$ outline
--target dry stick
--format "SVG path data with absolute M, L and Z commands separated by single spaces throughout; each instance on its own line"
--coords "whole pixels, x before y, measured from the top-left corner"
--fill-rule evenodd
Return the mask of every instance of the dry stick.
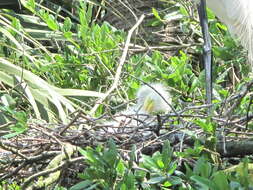
M 240 104 L 242 100 L 246 95 L 250 89 L 253 85 L 253 81 L 252 79 L 249 83 L 248 81 L 248 85 L 247 83 L 245 87 L 244 85 L 244 90 L 243 88 L 239 94 L 238 93 L 238 98 L 236 102 L 235 100 L 235 102 L 230 109 L 227 110 L 224 115 L 227 117 L 229 117 L 235 109 Z
M 70 127 L 77 121 L 80 116 L 82 112 L 80 110 L 76 115 L 69 123 L 70 124 L 68 124 L 59 132 L 59 135 L 63 136 L 62 135 L 63 133 L 67 131 L 66 130 Z
M 26 179 L 22 185 L 21 188 L 23 190 L 25 190 L 30 183 L 36 178 L 38 178 L 38 177 L 47 175 L 60 170 L 65 166 L 77 162 L 84 160 L 84 157 L 76 157 L 78 158 L 74 158 L 70 160 L 67 160 L 59 165 L 59 166 L 56 167 L 51 169 L 41 171 L 41 172 L 36 173 L 33 175 L 27 178 Z
M 12 122 L 8 122 L 2 125 L 0 125 L 0 130 L 5 128 L 11 125 L 15 124 L 15 122 L 13 121 Z
M 95 113 L 101 103 L 115 90 L 118 84 L 120 77 L 123 66 L 125 62 L 128 51 L 128 50 L 130 43 L 131 38 L 133 33 L 141 23 L 145 17 L 146 16 L 142 15 L 141 16 L 135 25 L 129 30 L 128 34 L 123 51 L 118 67 L 116 71 L 115 79 L 112 85 L 108 91 L 106 92 L 104 96 L 97 101 L 95 105 L 91 110 L 89 114 L 92 115 Z
M 40 124 L 37 125 L 41 128 L 39 128 L 35 126 L 32 126 L 31 124 L 30 128 L 32 128 L 36 130 L 41 132 L 54 140 L 60 145 L 62 146 L 62 143 L 55 135 L 43 130 L 45 128 Z
M 28 160 L 28 157 L 23 154 L 17 149 L 12 148 L 7 146 L 2 142 L 0 140 L 0 148 L 1 148 L 8 151 L 12 152 L 12 153 L 17 155 L 26 160 Z
M 10 173 L 5 172 L 6 174 L 1 177 L 0 180 L 1 181 L 2 181 L 9 178 L 10 177 L 12 177 L 16 174 L 27 165 L 27 163 L 25 160 L 22 164 L 18 164 L 20 165 L 13 170 L 15 171 L 8 172 Z
M 9 161 L 5 161 L 4 165 L 5 164 L 19 164 L 25 162 L 30 163 L 28 164 L 34 163 L 40 161 L 42 161 L 57 155 L 62 152 L 58 151 L 48 151 L 46 152 L 42 152 L 41 154 L 34 156 L 30 156 L 27 160 L 23 159 L 12 159 Z M 0 178 L 0 182 L 2 179 L 3 178 Z M 1 159 L 0 161 L 2 161 Z

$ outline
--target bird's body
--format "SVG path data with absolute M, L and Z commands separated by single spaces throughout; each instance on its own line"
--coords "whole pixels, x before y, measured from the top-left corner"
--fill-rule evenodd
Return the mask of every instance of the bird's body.
M 169 104 L 171 104 L 171 98 L 165 86 L 159 83 L 155 83 L 150 85 L 145 85 L 140 88 L 137 93 L 137 109 L 139 106 L 139 112 L 143 114 L 149 114 L 153 112 L 166 112 L 170 110 L 171 109 Z
M 171 97 L 167 90 L 165 86 L 159 83 L 152 83 L 154 84 L 140 86 L 140 88 L 137 92 L 137 104 L 125 110 L 114 115 L 112 121 L 108 121 L 103 124 L 110 126 L 108 128 L 108 132 L 109 132 L 113 133 L 118 131 L 118 129 L 123 130 L 128 130 L 145 124 L 149 125 L 155 121 L 155 117 L 151 115 L 153 114 L 151 113 L 163 112 L 161 113 L 169 112 L 171 109 L 170 105 L 171 103 Z
M 253 0 L 206 0 L 207 5 L 215 14 L 222 22 L 226 24 L 231 34 L 237 38 L 244 47 L 248 50 L 250 63 L 253 63 Z

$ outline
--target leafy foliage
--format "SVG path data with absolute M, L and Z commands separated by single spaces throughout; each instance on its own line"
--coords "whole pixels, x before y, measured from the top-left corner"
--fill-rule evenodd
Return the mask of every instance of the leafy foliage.
M 125 162 L 120 155 L 113 141 L 110 140 L 107 147 L 102 147 L 100 146 L 95 149 L 89 148 L 89 147 L 84 150 L 80 149 L 80 151 L 85 158 L 85 163 L 88 165 L 83 174 L 82 172 L 79 176 L 83 181 L 71 187 L 70 190 L 93 189 L 148 189 L 178 189 L 182 190 L 191 189 L 221 190 L 226 189 L 236 189 L 253 188 L 249 174 L 249 170 L 247 170 L 248 163 L 245 159 L 244 165 L 238 172 L 229 174 L 219 169 L 208 161 L 207 158 L 200 156 L 192 168 L 186 164 L 184 165 L 185 169 L 185 174 L 179 170 L 178 159 L 175 159 L 173 150 L 170 146 L 169 142 L 165 141 L 162 152 L 155 152 L 151 157 L 143 154 L 139 155 L 140 159 L 138 165 L 135 158 Z M 133 148 L 129 156 L 134 155 L 135 153 Z
M 78 1 L 73 8 L 75 12 L 69 16 L 63 16 L 54 6 L 50 9 L 32 0 L 21 0 L 28 14 L 19 15 L 7 10 L 0 11 L 0 80 L 1 84 L 0 123 L 1 137 L 8 139 L 24 134 L 30 129 L 28 123 L 32 117 L 52 123 L 66 124 L 75 117 L 77 109 L 87 113 L 96 103 L 93 99 L 103 97 L 114 80 L 115 72 L 125 39 L 126 33 L 115 28 L 106 22 L 98 23 L 94 16 L 96 8 L 105 8 L 104 5 L 88 1 Z M 79 182 L 72 186 L 70 190 L 89 189 L 148 189 L 193 189 L 213 190 L 240 189 L 252 189 L 252 170 L 249 159 L 244 159 L 235 170 L 227 171 L 219 164 L 215 148 L 218 139 L 216 132 L 219 125 L 203 115 L 204 111 L 200 110 L 197 118 L 194 109 L 187 109 L 188 106 L 202 106 L 205 102 L 205 86 L 203 66 L 196 61 L 196 54 L 201 54 L 202 40 L 199 25 L 196 21 L 195 14 L 189 11 L 189 0 L 181 4 L 173 1 L 177 11 L 170 13 L 153 8 L 151 13 L 155 16 L 147 25 L 154 27 L 166 25 L 172 18 L 179 18 L 182 31 L 192 37 L 190 46 L 183 46 L 182 50 L 169 57 L 163 52 L 158 50 L 151 50 L 144 53 L 131 52 L 124 66 L 119 88 L 105 104 L 101 104 L 95 115 L 99 116 L 103 114 L 111 107 L 135 98 L 135 93 L 142 81 L 149 83 L 154 82 L 161 82 L 167 84 L 173 97 L 173 108 L 179 112 L 189 116 L 186 120 L 206 134 L 204 139 L 199 139 L 188 127 L 182 131 L 194 140 L 194 145 L 179 152 L 175 152 L 168 141 L 164 142 L 162 150 L 149 155 L 141 154 L 134 145 L 131 151 L 124 155 L 112 139 L 104 146 L 100 145 L 95 148 L 89 147 L 80 148 L 79 152 L 83 156 L 86 169 L 79 174 L 78 178 Z M 214 66 L 213 70 L 214 78 L 214 112 L 222 113 L 226 106 L 224 101 L 236 91 L 241 91 L 244 83 L 249 81 L 249 65 L 245 64 L 246 60 L 245 52 L 228 33 L 226 26 L 219 22 L 209 9 L 208 14 L 210 25 L 210 31 L 213 41 Z M 233 117 L 245 116 L 250 112 L 251 98 L 248 94 L 241 101 L 234 111 Z M 1 183 L 0 189 L 21 189 L 17 183 L 10 185 L 5 181 Z M 164 127 L 181 126 L 180 120 L 173 116 L 170 124 Z M 67 189 L 57 184 L 54 189 L 60 190 Z M 247 126 L 252 129 L 252 122 Z M 70 126 L 76 129 L 80 126 Z

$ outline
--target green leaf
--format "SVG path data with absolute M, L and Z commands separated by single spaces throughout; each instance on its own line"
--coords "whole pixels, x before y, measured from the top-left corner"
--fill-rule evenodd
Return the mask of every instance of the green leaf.
M 120 188 L 120 190 L 128 190 L 127 185 L 126 184 L 122 184 Z
M 69 190 L 81 190 L 85 189 L 89 187 L 93 184 L 92 181 L 88 180 L 84 180 L 86 181 L 83 181 L 79 183 L 78 183 L 70 188 Z
M 164 143 L 162 151 L 162 161 L 164 165 L 165 168 L 163 169 L 166 171 L 168 170 L 172 155 L 172 150 L 170 144 L 168 140 L 167 139 Z
M 158 11 L 154 8 L 152 8 L 152 12 L 156 18 L 160 21 L 162 21 L 161 17 L 159 15 Z
M 5 77 L 0 77 L 0 81 L 4 82 L 13 87 L 15 86 L 17 82 L 16 81 L 14 76 L 14 78 L 7 75 L 6 74 L 6 73 L 10 75 L 16 76 L 18 77 L 22 75 L 23 79 L 27 84 L 30 88 L 31 86 L 30 91 L 33 97 L 43 105 L 43 108 L 47 110 L 47 111 L 52 113 L 52 109 L 49 104 L 44 101 L 50 101 L 55 107 L 58 110 L 59 116 L 64 123 L 68 123 L 67 112 L 65 112 L 65 108 L 71 111 L 75 111 L 74 104 L 55 91 L 53 87 L 39 77 L 30 72 L 19 67 L 2 58 L 0 58 L 0 70 L 1 76 L 7 76 Z M 30 99 L 32 105 L 34 100 Z M 38 108 L 34 108 L 35 110 Z
M 63 26 L 63 31 L 65 32 L 69 32 L 70 31 L 72 27 L 72 23 L 70 18 L 68 17 L 66 18 L 65 18 Z
M 131 190 L 135 190 L 136 189 L 135 184 L 136 183 L 135 176 L 132 172 L 130 172 L 126 173 L 126 175 L 124 177 L 124 181 L 123 179 L 125 186 L 126 184 L 127 189 Z
M 219 172 L 215 173 L 213 177 L 213 181 L 216 185 L 218 188 L 217 190 L 230 190 L 230 188 L 228 182 L 227 176 L 222 172 Z
M 11 132 L 10 134 L 4 135 L 0 138 L 2 138 L 9 139 L 7 138 L 12 138 L 20 134 L 24 133 L 27 129 L 24 128 L 16 132 Z
M 172 186 L 172 184 L 168 181 L 166 181 L 163 185 L 164 187 L 168 187 L 167 188 Z
M 120 160 L 117 165 L 116 169 L 119 174 L 123 176 L 124 173 L 126 169 L 123 161 L 121 160 Z
M 200 186 L 200 188 L 198 189 L 203 190 L 209 190 L 210 186 L 210 182 L 211 184 L 210 180 L 199 176 L 191 176 L 190 179 L 194 181 L 196 184 Z
M 169 183 L 175 186 L 176 185 L 182 185 L 183 181 L 184 180 L 180 177 L 174 176 L 170 176 L 169 181 L 171 182 Z
M 59 25 L 53 15 L 49 14 L 49 15 L 45 20 L 49 28 L 55 31 L 58 31 L 59 29 Z
M 109 165 L 109 166 L 114 167 L 116 167 L 116 164 L 119 162 L 117 149 L 115 144 L 113 140 L 111 139 L 109 139 L 108 146 L 108 150 L 105 151 L 103 156 L 106 161 Z
M 20 0 L 23 6 L 24 6 L 28 9 L 33 13 L 35 13 L 35 0 Z
M 16 101 L 8 94 L 3 94 L 1 97 L 1 103 L 5 106 L 7 106 L 11 108 L 12 109 L 14 109 L 16 104 Z
M 132 169 L 133 165 L 134 161 L 135 163 L 136 157 L 136 145 L 133 145 L 131 149 L 131 152 L 129 154 L 130 159 L 129 162 L 129 169 Z
M 142 162 L 145 168 L 149 169 L 150 170 L 157 170 L 158 168 L 157 169 L 157 164 L 155 162 L 151 157 L 144 155 L 142 155 L 143 162 Z
M 212 122 L 208 122 L 207 120 L 196 119 L 195 121 L 194 119 L 194 123 L 195 123 L 200 126 L 203 130 L 207 132 L 214 133 L 215 131 L 215 127 L 214 127 Z
M 147 181 L 146 183 L 149 184 L 159 184 L 163 183 L 166 179 L 166 177 L 162 176 L 158 177 L 154 177 Z

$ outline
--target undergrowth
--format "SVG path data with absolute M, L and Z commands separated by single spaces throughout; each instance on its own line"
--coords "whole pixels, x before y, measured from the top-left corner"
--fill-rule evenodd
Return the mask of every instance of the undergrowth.
M 74 117 L 78 109 L 87 114 L 96 104 L 98 99 L 104 96 L 114 82 L 117 67 L 124 47 L 127 31 L 117 29 L 107 22 L 97 22 L 94 16 L 96 10 L 100 9 L 106 10 L 103 4 L 80 1 L 75 6 L 73 15 L 68 17 L 54 8 L 47 7 L 32 0 L 23 1 L 24 14 L 17 14 L 9 10 L 0 10 L 0 90 L 1 101 L 0 108 L 0 130 L 1 138 L 6 139 L 18 138 L 29 130 L 29 124 L 36 119 L 53 125 L 68 124 Z M 63 190 L 68 188 L 72 190 L 91 189 L 199 189 L 222 190 L 253 189 L 251 158 L 245 157 L 237 167 L 227 169 L 231 164 L 215 153 L 215 144 L 219 139 L 215 130 L 221 126 L 209 117 L 197 117 L 190 121 L 204 132 L 206 139 L 194 139 L 193 147 L 188 147 L 183 150 L 173 150 L 168 141 L 164 141 L 161 151 L 157 151 L 150 155 L 143 154 L 133 145 L 129 151 L 121 151 L 113 140 L 109 140 L 106 145 L 99 145 L 95 147 L 79 147 L 79 153 L 83 158 L 84 169 L 75 173 L 75 184 L 71 183 L 63 185 L 57 182 L 52 186 L 48 185 L 47 189 Z M 178 113 L 190 106 L 200 107 L 205 104 L 205 74 L 200 59 L 197 55 L 201 54 L 202 48 L 202 36 L 195 12 L 190 15 L 191 4 L 187 1 L 175 1 L 174 5 L 179 9 L 175 14 L 180 18 L 180 27 L 185 34 L 190 36 L 195 43 L 169 57 L 159 50 L 136 51 L 132 50 L 125 61 L 117 89 L 99 106 L 95 113 L 96 117 L 103 116 L 110 108 L 110 115 L 118 111 L 117 106 L 135 99 L 135 93 L 141 84 L 159 82 L 167 85 L 172 97 L 173 107 Z M 212 12 L 208 10 L 209 24 L 213 47 L 213 84 L 214 90 L 213 113 L 226 113 L 226 100 L 243 91 L 244 87 L 250 80 L 246 53 L 230 35 L 225 25 L 218 21 Z M 239 118 L 251 114 L 252 91 L 242 97 L 236 108 L 231 111 L 232 118 Z M 172 14 L 166 14 L 166 9 L 162 11 L 153 8 L 154 20 L 150 25 L 166 25 L 166 19 L 170 21 Z M 20 189 L 24 179 L 13 184 L 15 178 L 2 181 L 0 189 Z M 180 125 L 180 119 L 176 119 L 168 126 Z M 250 121 L 246 124 L 248 130 L 252 130 L 253 125 Z M 187 115 L 195 114 L 195 110 L 188 110 Z M 188 129 L 187 134 L 194 137 Z M 6 150 L 5 146 L 0 144 L 1 148 Z M 206 113 L 206 110 L 200 112 Z

